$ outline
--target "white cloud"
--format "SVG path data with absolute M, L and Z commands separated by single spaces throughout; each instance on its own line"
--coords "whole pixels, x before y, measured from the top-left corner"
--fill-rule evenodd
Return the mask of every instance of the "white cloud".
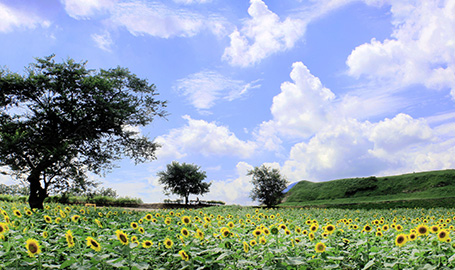
M 231 33 L 230 37 L 231 41 L 229 47 L 225 49 L 223 59 L 227 60 L 231 64 L 237 66 L 248 66 L 254 64 L 276 52 L 285 50 L 293 47 L 296 41 L 305 34 L 306 22 L 302 20 L 287 18 L 282 22 L 278 15 L 269 10 L 266 4 L 260 0 L 251 0 L 248 13 L 252 17 L 245 22 L 241 30 L 236 30 Z
M 455 167 L 455 159 L 452 155 L 455 151 L 455 125 L 448 124 L 432 129 L 424 119 L 414 119 L 410 116 L 402 113 L 391 119 L 385 119 L 376 123 L 362 122 L 352 119 L 347 119 L 331 125 L 315 134 L 308 142 L 301 142 L 294 145 L 290 152 L 289 159 L 283 164 L 283 172 L 293 181 L 305 179 L 320 181 L 348 177 L 375 175 L 383 175 L 428 170 L 434 170 L 451 168 Z
M 231 101 L 239 98 L 247 93 L 249 89 L 256 88 L 261 85 L 255 85 L 257 81 L 248 83 L 240 80 L 234 80 L 226 77 L 215 71 L 203 71 L 198 73 L 192 74 L 185 78 L 178 80 L 175 88 L 182 94 L 187 97 L 194 107 L 200 110 L 210 109 L 214 105 L 217 100 L 222 98 Z
M 203 120 L 197 120 L 193 119 L 186 115 L 182 117 L 189 122 L 183 128 L 177 128 L 172 130 L 166 135 L 157 137 L 155 141 L 163 146 L 157 152 L 157 156 L 160 158 L 174 157 L 175 158 L 181 158 L 185 156 L 189 153 L 196 154 L 201 154 L 205 156 L 235 156 L 243 158 L 251 157 L 255 151 L 257 147 L 256 143 L 251 141 L 243 141 L 237 138 L 235 134 L 228 129 L 228 127 L 218 125 L 212 122 L 210 123 Z
M 290 74 L 292 82 L 284 82 L 281 86 L 281 92 L 273 98 L 273 103 L 271 107 L 271 112 L 274 119 L 262 123 L 259 129 L 256 133 L 259 141 L 266 143 L 266 147 L 270 149 L 277 149 L 277 144 L 281 141 L 275 136 L 278 134 L 285 137 L 304 138 L 311 136 L 323 128 L 330 122 L 331 114 L 334 109 L 333 103 L 335 96 L 328 88 L 324 87 L 319 79 L 310 73 L 307 67 L 302 62 L 297 62 L 292 65 L 292 70 Z
M 91 36 L 96 45 L 101 49 L 107 51 L 107 52 L 111 52 L 112 50 L 113 41 L 112 40 L 109 32 L 105 32 L 104 34 L 92 34 Z
M 174 2 L 181 4 L 189 5 L 190 4 L 203 4 L 212 2 L 212 0 L 174 0 Z
M 207 29 L 218 35 L 224 32 L 224 28 L 225 20 L 216 16 L 205 16 L 183 9 L 173 9 L 163 4 L 155 2 L 141 1 L 132 2 L 127 2 L 117 3 L 111 11 L 111 18 L 108 20 L 115 25 L 125 27 L 128 31 L 134 35 L 149 35 L 162 38 L 168 38 L 176 36 L 186 37 L 190 37 L 195 35 L 201 31 Z
M 239 162 L 236 166 L 237 178 L 219 181 L 213 181 L 210 190 L 210 192 L 203 198 L 209 200 L 220 200 L 225 202 L 228 204 L 233 204 L 252 205 L 253 203 L 249 197 L 251 191 L 253 187 L 251 183 L 251 176 L 247 176 L 248 171 L 253 169 L 254 167 L 245 162 Z
M 432 89 L 451 89 L 451 95 L 455 100 L 455 0 L 445 1 L 417 1 L 413 2 L 405 1 L 390 1 L 393 18 L 394 31 L 390 39 L 382 41 L 372 39 L 370 43 L 363 44 L 354 49 L 347 59 L 346 63 L 349 68 L 348 74 L 357 78 L 362 76 L 385 83 L 395 84 L 404 87 L 414 84 L 420 84 Z
M 49 21 L 45 20 L 34 14 L 15 9 L 4 4 L 0 2 L 0 31 L 5 33 L 13 31 L 13 29 L 17 28 L 21 29 L 22 28 L 26 28 L 33 29 L 39 26 L 46 28 L 50 26 L 51 23 Z
M 61 0 L 67 14 L 71 17 L 78 20 L 83 19 L 89 19 L 99 14 L 105 13 L 112 8 L 116 1 L 117 0 Z

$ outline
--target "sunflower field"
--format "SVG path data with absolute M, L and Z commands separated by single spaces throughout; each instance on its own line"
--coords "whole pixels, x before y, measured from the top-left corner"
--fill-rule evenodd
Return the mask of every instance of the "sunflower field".
M 360 210 L 320 209 L 257 209 L 249 207 L 214 207 L 195 210 L 188 209 L 148 211 L 130 211 L 120 208 L 103 208 L 49 204 L 41 211 L 32 211 L 23 203 L 0 202 L 0 269 L 331 269 L 455 269 L 455 241 L 451 240 L 455 232 L 455 209 L 436 208 L 429 209 Z

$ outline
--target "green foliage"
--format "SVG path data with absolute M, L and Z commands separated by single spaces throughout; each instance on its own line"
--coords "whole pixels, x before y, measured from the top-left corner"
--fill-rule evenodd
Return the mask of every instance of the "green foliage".
M 286 195 L 286 202 L 282 205 L 322 205 L 326 206 L 333 205 L 338 205 L 338 207 L 348 207 L 349 204 L 354 205 L 366 203 L 371 204 L 368 207 L 375 205 L 380 208 L 380 202 L 389 202 L 393 205 L 408 207 L 414 205 L 429 204 L 435 206 L 444 206 L 437 203 L 433 203 L 427 200 L 451 197 L 455 197 L 455 170 L 443 170 L 382 177 L 375 177 L 343 179 L 317 183 L 306 181 L 302 181 L 293 186 Z M 425 203 L 417 203 L 418 200 L 425 200 Z
M 158 172 L 159 180 L 160 184 L 164 185 L 164 191 L 181 196 L 185 198 L 185 204 L 188 204 L 188 198 L 190 194 L 201 195 L 209 192 L 210 183 L 201 182 L 206 178 L 206 174 L 204 171 L 200 171 L 200 167 L 196 165 L 184 163 L 180 164 L 179 162 L 173 161 L 172 163 L 167 165 L 167 170 Z
M 272 169 L 264 165 L 260 167 L 256 167 L 252 170 L 249 170 L 247 174 L 252 176 L 252 180 L 253 188 L 250 195 L 252 199 L 260 202 L 264 204 L 268 207 L 272 207 L 280 203 L 285 194 L 283 192 L 286 188 L 287 184 L 287 180 L 281 176 L 278 169 Z
M 87 184 L 87 170 L 101 175 L 114 167 L 113 162 L 124 157 L 131 157 L 136 163 L 155 159 L 155 152 L 159 145 L 127 127 L 132 126 L 143 126 L 152 122 L 155 117 L 165 117 L 166 113 L 163 109 L 167 103 L 157 100 L 155 86 L 131 73 L 128 69 L 118 67 L 113 69 L 96 71 L 87 69 L 84 63 L 77 63 L 72 59 L 59 63 L 54 62 L 53 56 L 37 58 L 36 63 L 31 64 L 24 76 L 0 68 L 0 166 L 7 166 L 15 177 L 25 176 L 30 185 L 30 207 L 35 208 L 42 208 L 42 202 L 50 190 L 57 188 L 62 189 L 76 187 L 84 188 Z

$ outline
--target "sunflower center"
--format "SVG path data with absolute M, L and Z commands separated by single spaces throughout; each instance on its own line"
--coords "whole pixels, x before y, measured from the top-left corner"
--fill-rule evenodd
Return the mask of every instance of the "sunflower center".
M 122 234 L 119 236 L 121 241 L 123 242 L 127 242 L 127 239 L 125 235 Z
M 397 243 L 398 243 L 400 244 L 404 242 L 404 237 L 401 237 L 401 236 L 397 238 Z
M 31 243 L 29 246 L 29 251 L 33 254 L 37 253 L 38 249 L 37 245 L 35 243 Z
M 97 248 L 99 247 L 98 243 L 92 240 L 91 242 L 92 246 L 95 246 L 93 247 Z

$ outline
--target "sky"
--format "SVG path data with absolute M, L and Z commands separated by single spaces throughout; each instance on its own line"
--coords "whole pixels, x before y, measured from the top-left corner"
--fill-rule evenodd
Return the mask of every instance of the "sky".
M 119 195 L 141 198 L 145 202 L 162 202 L 166 197 L 156 175 L 173 161 L 193 163 L 207 173 L 206 181 L 211 182 L 210 192 L 198 198 L 202 200 L 221 200 L 229 204 L 256 205 L 249 197 L 252 186 L 248 171 L 261 164 L 278 169 L 290 183 L 302 180 L 317 182 L 350 177 L 382 176 L 423 171 L 455 168 L 455 0 L 359 0 L 168 0 L 156 1 L 134 0 L 52 0 L 33 1 L 0 0 L 0 65 L 24 75 L 25 67 L 37 58 L 55 54 L 57 62 L 71 58 L 77 61 L 88 61 L 87 66 L 92 69 L 123 67 L 156 85 L 160 99 L 168 101 L 168 119 L 157 118 L 150 126 L 133 128 L 162 145 L 157 154 L 157 160 L 135 166 L 132 160 L 121 160 L 113 171 L 103 176 L 90 175 L 105 186 L 116 189 Z M 0 182 L 10 184 L 15 182 L 2 174 Z

